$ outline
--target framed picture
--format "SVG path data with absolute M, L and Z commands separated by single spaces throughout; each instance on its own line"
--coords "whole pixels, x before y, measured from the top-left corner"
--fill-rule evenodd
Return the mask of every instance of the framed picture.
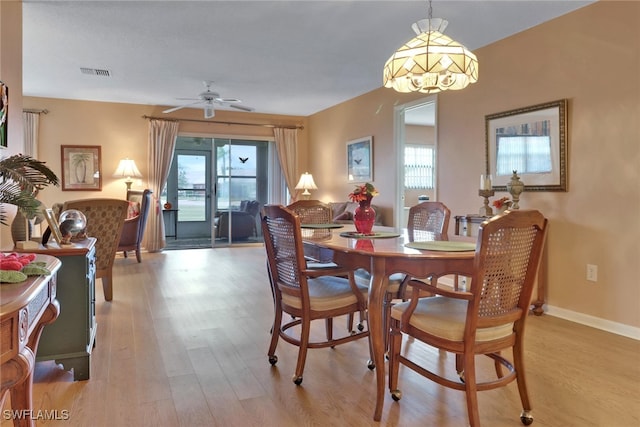
M 372 137 L 368 136 L 359 139 L 353 140 L 347 142 L 347 173 L 349 182 L 363 182 L 372 181 L 373 177 Z
M 55 240 L 58 245 L 62 245 L 62 237 L 58 222 L 55 216 L 53 209 L 47 208 L 44 212 L 46 220 L 48 224 L 51 231 L 51 237 Z
M 493 176 L 493 190 L 498 191 L 506 191 L 506 185 L 515 170 L 525 185 L 525 191 L 567 191 L 567 99 L 556 101 L 485 116 L 486 138 L 486 173 Z
M 96 146 L 62 145 L 61 150 L 62 178 L 62 191 L 76 191 L 101 190 L 101 146 Z
M 0 147 L 4 148 L 8 147 L 8 135 L 7 131 L 8 121 L 8 112 L 9 108 L 8 99 L 8 89 L 6 85 L 0 80 Z

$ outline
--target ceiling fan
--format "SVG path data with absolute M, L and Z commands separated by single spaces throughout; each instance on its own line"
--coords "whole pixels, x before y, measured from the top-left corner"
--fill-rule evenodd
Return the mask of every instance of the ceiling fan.
M 212 81 L 204 81 L 205 91 L 200 93 L 197 98 L 176 98 L 179 100 L 187 100 L 196 101 L 191 103 L 164 110 L 163 113 L 170 113 L 185 108 L 202 104 L 203 106 L 205 119 L 213 118 L 215 115 L 215 110 L 214 105 L 216 104 L 229 107 L 248 112 L 253 111 L 253 108 L 248 107 L 238 104 L 243 101 L 235 98 L 222 98 L 218 93 L 211 90 Z

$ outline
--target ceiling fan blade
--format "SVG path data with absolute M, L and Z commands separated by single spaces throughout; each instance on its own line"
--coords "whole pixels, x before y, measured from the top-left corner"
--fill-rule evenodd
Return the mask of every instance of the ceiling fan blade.
M 184 108 L 199 104 L 203 101 L 198 101 L 196 102 L 171 108 L 163 111 L 163 113 L 170 113 L 181 109 Z
M 254 110 L 253 108 L 237 104 L 230 104 L 229 107 L 230 107 L 244 111 L 250 112 Z
M 242 102 L 241 100 L 234 98 L 221 98 L 219 97 L 215 99 L 216 102 L 223 103 L 235 103 Z

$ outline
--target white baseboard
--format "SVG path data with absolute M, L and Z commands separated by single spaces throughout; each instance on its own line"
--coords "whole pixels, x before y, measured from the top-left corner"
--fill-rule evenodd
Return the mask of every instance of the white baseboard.
M 634 327 L 581 313 L 557 307 L 545 305 L 545 314 L 571 321 L 588 326 L 616 334 L 631 338 L 636 340 L 640 340 L 640 328 Z

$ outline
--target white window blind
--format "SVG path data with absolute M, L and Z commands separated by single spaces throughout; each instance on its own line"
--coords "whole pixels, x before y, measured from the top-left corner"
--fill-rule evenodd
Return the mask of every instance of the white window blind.
M 405 187 L 409 189 L 432 189 L 434 186 L 434 163 L 435 151 L 432 147 L 421 145 L 406 144 L 404 151 Z

